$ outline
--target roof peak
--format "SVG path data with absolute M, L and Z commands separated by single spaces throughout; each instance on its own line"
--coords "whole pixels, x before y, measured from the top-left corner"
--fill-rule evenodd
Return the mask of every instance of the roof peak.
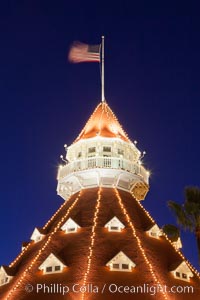
M 97 106 L 91 115 L 89 119 L 81 132 L 74 142 L 76 142 L 80 140 L 94 137 L 98 136 L 111 138 L 116 137 L 114 138 L 119 138 L 126 142 L 131 142 L 128 137 L 128 136 L 122 127 L 114 113 L 106 101 L 101 101 Z

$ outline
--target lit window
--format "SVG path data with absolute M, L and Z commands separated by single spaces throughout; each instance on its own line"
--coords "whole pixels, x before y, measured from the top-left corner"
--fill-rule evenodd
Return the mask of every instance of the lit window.
M 103 149 L 104 152 L 111 152 L 111 147 L 104 146 Z
M 92 153 L 96 152 L 96 147 L 92 147 L 88 148 L 88 153 Z

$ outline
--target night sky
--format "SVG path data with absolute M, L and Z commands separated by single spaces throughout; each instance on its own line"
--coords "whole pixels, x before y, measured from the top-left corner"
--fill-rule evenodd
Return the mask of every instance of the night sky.
M 176 7 L 156 7 L 138 6 L 125 2 L 108 1 L 108 4 L 79 1 L 69 5 L 69 1 L 41 1 L 37 0 L 15 1 L 8 0 L 0 3 L 0 131 L 1 139 L 0 222 L 1 232 L 0 265 L 10 263 L 20 251 L 22 241 L 28 241 L 35 227 L 43 225 L 64 201 L 56 194 L 56 177 L 60 154 L 64 154 L 64 143 L 70 145 L 77 136 L 101 98 L 100 89 L 100 75 L 98 63 L 68 64 L 67 53 L 71 43 L 76 40 L 91 44 L 98 44 L 101 40 L 101 35 L 105 34 L 105 92 L 107 101 L 131 139 L 138 141 L 138 148 L 147 152 L 143 163 L 151 171 L 150 190 L 143 204 L 160 226 L 169 223 L 176 224 L 174 217 L 167 207 L 167 200 L 184 201 L 184 187 L 190 185 L 199 185 L 200 161 L 200 121 L 200 17 L 194 13 L 199 9 L 194 7 L 181 8 L 182 12 Z M 197 267 L 197 253 L 195 240 L 192 234 L 182 232 L 183 252 L 193 265 Z

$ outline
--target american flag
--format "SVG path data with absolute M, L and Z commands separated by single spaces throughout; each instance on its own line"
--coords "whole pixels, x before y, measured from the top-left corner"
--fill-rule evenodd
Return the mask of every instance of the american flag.
M 70 49 L 69 53 L 68 58 L 71 63 L 92 62 L 100 62 L 100 45 L 90 45 L 78 42 L 75 42 Z

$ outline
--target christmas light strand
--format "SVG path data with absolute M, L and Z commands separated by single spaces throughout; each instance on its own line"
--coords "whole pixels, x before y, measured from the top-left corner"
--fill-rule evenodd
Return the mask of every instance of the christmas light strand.
M 124 130 L 120 123 L 119 122 L 118 118 L 116 116 L 109 106 L 107 104 L 107 110 L 109 108 L 110 111 L 112 116 L 113 116 L 114 120 L 119 124 L 120 128 L 122 131 L 124 135 L 128 140 L 130 142 L 131 142 L 128 135 Z
M 67 202 L 66 200 L 59 208 L 55 213 L 48 221 L 43 227 L 44 230 L 47 228 L 51 221 L 55 220 L 54 219 L 62 209 L 70 200 L 69 198 Z
M 87 129 L 87 128 L 91 121 L 94 117 L 96 113 L 100 106 L 102 106 L 101 118 L 103 114 L 105 111 L 107 115 L 110 120 L 112 116 L 112 119 L 116 122 L 118 129 L 118 131 L 122 137 L 124 136 L 128 141 L 130 144 L 131 142 L 129 138 L 127 133 L 126 133 L 121 125 L 118 120 L 114 113 L 111 109 L 106 102 L 102 102 L 98 104 L 98 105 L 92 114 L 84 127 L 76 139 L 73 143 L 73 144 L 77 142 L 81 139 L 81 137 Z M 99 125 L 100 127 L 100 123 L 99 121 Z
M 33 246 L 33 244 L 31 241 L 21 252 L 15 259 L 14 261 L 9 264 L 9 268 L 13 267 L 19 260 L 22 256 L 23 258 L 23 256 L 29 249 L 32 244 Z
M 73 143 L 74 143 L 80 140 L 80 138 L 83 134 L 85 130 L 86 132 L 86 129 L 89 123 L 95 114 L 97 110 L 101 104 L 101 102 L 96 108 L 90 117 L 85 126 L 82 130 L 79 135 Z
M 192 272 L 194 272 L 196 276 L 200 279 L 200 274 L 195 268 L 185 257 L 180 251 L 181 250 L 176 249 L 175 245 L 172 242 L 164 232 L 162 232 L 163 235 L 166 239 L 172 246 L 174 249 L 185 262 Z M 147 216 L 152 222 L 156 223 L 156 222 L 151 216 L 148 212 L 137 199 L 138 206 L 139 205 L 141 207 Z M 134 199 L 133 195 L 132 196 Z
M 98 220 L 98 216 L 100 207 L 101 195 L 102 188 L 100 187 L 98 191 L 97 203 L 96 203 L 94 216 L 93 219 L 93 225 L 91 233 L 91 240 L 89 249 L 88 262 L 86 271 L 84 275 L 83 282 L 83 286 L 85 286 L 87 281 L 91 266 L 93 253 L 94 247 L 95 238 L 96 234 L 96 229 Z M 83 293 L 82 296 L 82 300 L 84 300 L 85 296 L 85 293 Z
M 38 253 L 34 258 L 29 265 L 24 271 L 20 277 L 20 279 L 15 283 L 13 287 L 5 298 L 5 300 L 11 299 L 13 298 L 11 298 L 14 292 L 20 287 L 28 272 L 32 269 L 34 265 L 46 249 L 50 242 L 51 242 L 52 238 L 58 231 L 62 225 L 66 220 L 69 214 L 74 207 L 76 205 L 82 194 L 82 191 L 80 191 L 77 197 L 70 207 L 68 209 L 65 215 L 63 216 L 54 229 L 50 234 L 43 246 L 38 252 Z M 12 299 L 15 300 L 16 300 L 16 297 Z
M 123 203 L 122 202 L 121 196 L 120 196 L 118 191 L 115 187 L 115 193 L 118 200 L 119 205 L 127 221 L 127 222 L 132 230 L 132 233 L 137 242 L 139 249 L 148 267 L 153 278 L 157 284 L 161 285 L 161 284 L 158 279 L 154 272 L 153 267 L 151 263 L 147 257 L 147 256 L 141 242 L 140 238 L 137 236 L 135 228 L 127 211 Z M 169 299 L 167 295 L 164 291 L 161 291 L 161 292 L 163 295 L 164 299 Z
M 10 263 L 9 267 L 13 267 L 20 259 L 21 258 L 22 258 L 25 253 L 29 250 L 30 246 L 34 245 L 36 243 L 30 242 L 21 252 L 15 259 L 14 261 Z M 59 208 L 56 212 L 51 218 L 52 219 L 49 219 L 47 223 L 43 226 L 43 230 L 45 230 L 50 223 L 50 222 L 54 220 L 54 219 L 66 204 L 70 199 L 69 200 L 64 202 Z

